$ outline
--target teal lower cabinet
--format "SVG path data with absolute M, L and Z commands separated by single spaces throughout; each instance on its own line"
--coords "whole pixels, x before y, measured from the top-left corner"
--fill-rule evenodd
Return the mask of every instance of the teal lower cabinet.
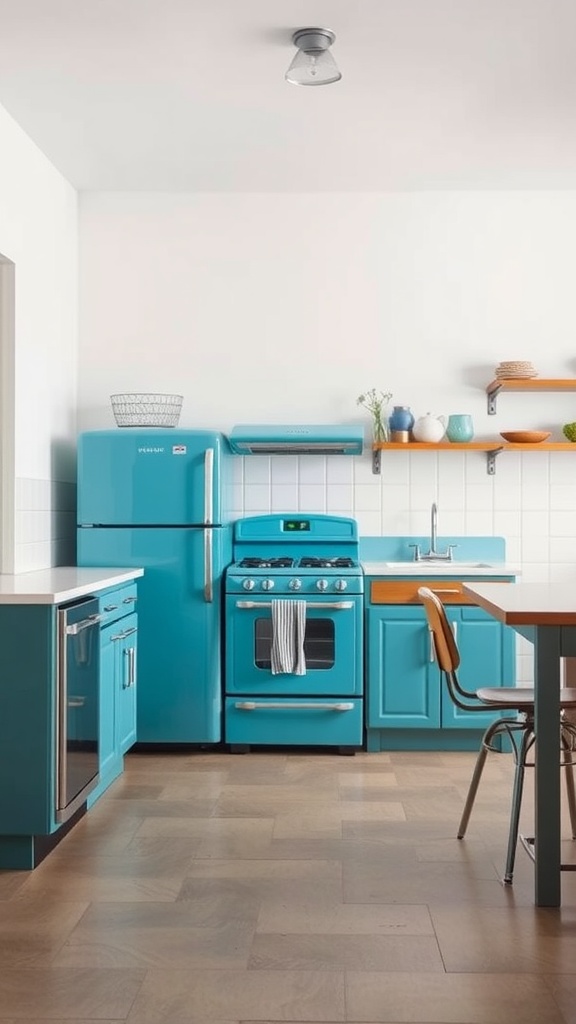
M 136 584 L 131 583 L 92 596 L 87 613 L 82 610 L 82 597 L 76 622 L 63 630 L 60 612 L 72 604 L 0 604 L 0 869 L 32 869 L 47 855 L 118 775 L 123 771 L 123 755 L 136 740 Z M 76 800 L 62 801 L 62 793 L 74 792 L 75 766 L 93 761 L 95 774 L 79 792 Z M 88 666 L 92 689 L 82 686 L 84 666 Z M 61 679 L 67 679 L 64 691 Z
M 456 708 L 450 698 L 436 662 L 432 638 L 423 608 L 419 602 L 404 605 L 370 604 L 366 611 L 366 707 L 367 747 L 368 751 L 393 750 L 477 750 L 481 735 L 493 718 L 490 714 L 464 712 Z M 458 678 L 465 688 L 474 690 L 483 685 L 513 686 L 515 681 L 515 654 L 514 631 L 500 624 L 477 606 L 453 604 L 448 608 L 448 616 L 454 630 L 462 660 Z
M 87 806 L 91 807 L 102 794 L 123 771 L 123 756 L 136 741 L 137 647 L 138 615 L 133 611 L 136 593 L 135 584 L 106 594 L 101 600 L 101 613 L 103 617 L 100 645 L 100 682 L 99 729 L 100 779 L 98 785 L 88 798 Z
M 59 830 L 55 810 L 56 744 L 55 716 L 57 643 L 56 607 L 48 605 L 0 605 L 0 745 L 2 769 L 0 773 L 0 868 L 31 869 L 39 862 L 53 834 Z

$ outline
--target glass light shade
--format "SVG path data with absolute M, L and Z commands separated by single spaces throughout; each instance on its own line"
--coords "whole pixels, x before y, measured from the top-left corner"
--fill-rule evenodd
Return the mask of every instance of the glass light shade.
M 329 50 L 325 49 L 299 49 L 287 70 L 285 77 L 286 81 L 294 85 L 315 86 L 333 83 L 340 80 L 342 76 Z

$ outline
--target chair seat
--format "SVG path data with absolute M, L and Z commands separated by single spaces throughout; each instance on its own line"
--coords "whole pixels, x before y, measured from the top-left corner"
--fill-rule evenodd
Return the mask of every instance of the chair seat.
M 516 709 L 523 711 L 530 711 L 534 706 L 534 692 L 533 688 L 515 687 L 480 687 L 476 692 L 477 697 L 482 703 L 503 709 L 503 708 Z M 560 692 L 560 700 L 562 708 L 571 707 L 576 707 L 576 688 L 563 688 Z

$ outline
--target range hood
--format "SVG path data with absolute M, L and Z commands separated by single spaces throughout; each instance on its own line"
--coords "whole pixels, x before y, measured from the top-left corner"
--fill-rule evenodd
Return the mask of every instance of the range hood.
M 362 455 L 364 436 L 364 429 L 361 424 L 340 425 L 239 425 L 234 427 L 228 438 L 232 452 L 239 455 L 260 454 L 266 455 L 291 454 Z

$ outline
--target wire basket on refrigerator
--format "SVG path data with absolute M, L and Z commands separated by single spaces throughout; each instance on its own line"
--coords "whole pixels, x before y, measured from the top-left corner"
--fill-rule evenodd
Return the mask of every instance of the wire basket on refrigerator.
M 174 427 L 178 425 L 184 396 L 172 394 L 153 394 L 126 393 L 110 395 L 112 410 L 118 427 Z

